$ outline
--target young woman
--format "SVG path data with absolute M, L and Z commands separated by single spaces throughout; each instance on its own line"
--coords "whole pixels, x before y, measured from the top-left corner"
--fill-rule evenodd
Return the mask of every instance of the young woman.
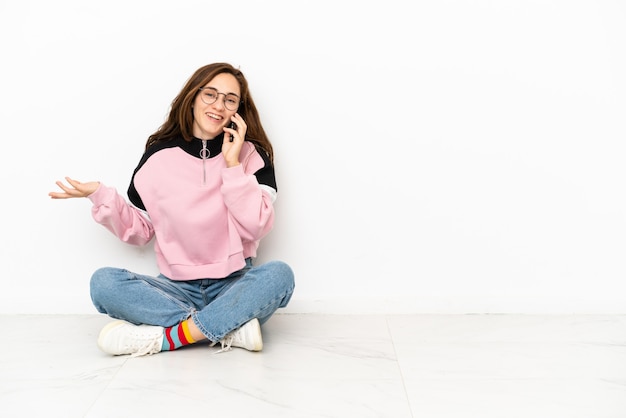
M 200 68 L 194 73 L 174 100 L 167 120 L 147 141 L 145 151 L 131 178 L 127 200 L 114 189 L 99 182 L 80 182 L 66 176 L 66 183 L 56 182 L 62 191 L 48 193 L 52 199 L 87 197 L 92 203 L 92 217 L 123 241 L 135 245 L 145 245 L 153 240 L 160 275 L 155 277 L 133 273 L 124 269 L 108 267 L 99 269 L 93 274 L 90 284 L 92 301 L 98 311 L 118 320 L 106 325 L 99 334 L 98 345 L 104 352 L 115 355 L 143 355 L 172 350 L 203 340 L 221 344 L 223 350 L 238 347 L 260 352 L 263 345 L 260 325 L 267 321 L 276 310 L 287 305 L 294 290 L 294 274 L 287 264 L 276 260 L 255 267 L 253 262 L 260 240 L 272 229 L 277 189 L 273 165 L 273 148 L 264 130 L 244 76 L 241 71 L 226 63 L 215 63 Z

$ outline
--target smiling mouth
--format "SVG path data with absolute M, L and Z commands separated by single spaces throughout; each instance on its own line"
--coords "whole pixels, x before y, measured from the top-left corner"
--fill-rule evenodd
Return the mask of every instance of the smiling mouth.
M 207 113 L 207 117 L 208 116 L 212 119 L 220 121 L 224 118 L 220 116 L 212 113 Z

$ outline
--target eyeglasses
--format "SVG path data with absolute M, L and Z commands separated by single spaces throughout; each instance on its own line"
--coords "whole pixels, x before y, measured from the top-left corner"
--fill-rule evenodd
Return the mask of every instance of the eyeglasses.
M 235 94 L 231 93 L 227 94 L 218 92 L 215 88 L 209 87 L 204 87 L 199 89 L 201 99 L 205 104 L 209 105 L 215 103 L 220 95 L 224 95 L 224 104 L 227 109 L 232 111 L 236 111 L 239 106 L 241 101 L 239 97 Z

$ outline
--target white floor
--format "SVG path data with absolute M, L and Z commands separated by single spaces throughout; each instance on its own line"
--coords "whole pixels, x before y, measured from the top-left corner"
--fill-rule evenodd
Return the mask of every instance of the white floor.
M 251 353 L 241 349 L 214 355 L 215 349 L 203 344 L 142 358 L 112 357 L 100 352 L 94 342 L 101 327 L 110 320 L 103 316 L 0 316 L 2 339 L 0 346 L 0 414 L 4 417 L 177 417 L 190 416 L 307 418 L 312 417 L 363 418 L 369 417 L 540 418 L 585 418 L 626 417 L 626 316 L 437 315 L 379 316 L 340 316 L 277 314 L 263 327 L 265 347 L 262 353 Z

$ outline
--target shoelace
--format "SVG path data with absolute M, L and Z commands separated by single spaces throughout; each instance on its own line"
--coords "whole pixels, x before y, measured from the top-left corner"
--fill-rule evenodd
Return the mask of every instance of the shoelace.
M 231 351 L 232 349 L 232 344 L 234 340 L 234 336 L 233 333 L 231 333 L 218 342 L 214 342 L 210 344 L 211 348 L 217 344 L 221 344 L 221 349 L 215 352 L 214 354 L 218 354 L 224 352 Z
M 158 340 L 152 339 L 141 344 L 136 347 L 137 350 L 131 354 L 131 357 L 136 357 L 155 354 L 161 351 L 161 345 Z

